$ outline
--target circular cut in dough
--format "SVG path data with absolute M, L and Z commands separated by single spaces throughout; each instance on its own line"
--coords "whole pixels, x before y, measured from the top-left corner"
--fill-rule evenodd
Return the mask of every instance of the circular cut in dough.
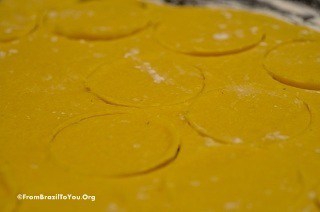
M 3 7 L 0 7 L 0 42 L 3 41 L 1 42 L 11 41 L 19 38 L 27 34 L 33 30 L 36 26 L 37 18 L 35 14 L 31 14 L 24 12 L 14 10 Z
M 256 45 L 263 39 L 264 35 L 263 29 L 260 28 L 258 23 L 254 23 L 255 15 L 246 12 L 227 10 L 226 11 L 198 8 L 182 8 L 173 14 L 172 18 L 169 14 L 169 18 L 164 20 L 157 29 L 156 36 L 160 43 L 169 48 L 183 53 L 202 56 L 219 55 L 233 53 L 248 49 Z
M 51 143 L 51 153 L 55 161 L 64 167 L 76 172 L 89 175 L 97 175 L 109 177 L 117 177 L 138 174 L 150 171 L 159 167 L 169 162 L 175 158 L 179 148 L 179 141 L 176 132 L 170 122 L 157 118 L 152 118 L 143 114 L 108 114 L 104 115 L 96 115 L 75 121 L 61 128 L 54 136 Z
M 106 101 L 111 103 L 128 106 L 137 106 L 135 107 L 149 106 L 170 105 L 183 102 L 197 95 L 201 92 L 204 85 L 203 76 L 200 70 L 190 65 L 180 62 L 168 59 L 161 58 L 143 59 L 136 57 L 121 60 L 111 65 L 107 64 L 100 67 L 87 79 L 87 87 L 95 94 Z
M 120 4 L 115 1 L 92 1 L 79 4 L 70 8 L 57 11 L 52 11 L 48 13 L 48 20 L 49 24 L 53 25 L 53 31 L 58 34 L 71 38 L 80 39 L 96 40 L 107 39 L 113 39 L 130 35 L 146 27 L 148 22 L 144 9 L 133 3 L 124 4 Z
M 264 63 L 265 67 L 271 76 L 276 80 L 282 83 L 292 86 L 305 89 L 316 90 L 320 90 L 320 42 L 298 41 L 300 42 L 294 42 L 281 45 L 272 50 L 266 57 Z
M 308 109 L 304 102 L 293 96 L 278 91 L 273 92 L 260 89 L 248 85 L 246 86 L 236 86 L 224 89 L 212 91 L 201 97 L 194 103 L 190 109 L 188 116 L 188 120 L 195 129 L 201 133 L 211 137 L 221 142 L 230 143 L 261 143 L 286 140 L 300 133 L 308 127 L 310 120 L 310 114 Z

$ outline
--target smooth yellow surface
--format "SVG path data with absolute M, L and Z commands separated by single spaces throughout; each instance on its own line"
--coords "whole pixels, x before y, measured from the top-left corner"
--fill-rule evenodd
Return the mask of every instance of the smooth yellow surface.
M 266 90 L 250 85 L 238 85 L 231 87 L 212 91 L 205 94 L 196 100 L 189 111 L 188 118 L 189 122 L 200 132 L 221 142 L 240 144 L 244 142 L 254 142 L 258 144 L 286 140 L 294 136 L 301 134 L 308 126 L 310 122 L 310 113 L 308 108 L 300 99 L 285 92 L 274 92 Z
M 194 67 L 185 63 L 166 58 L 141 58 L 138 56 L 130 56 L 133 51 L 125 55 L 125 60 L 116 61 L 112 64 L 105 64 L 97 68 L 88 78 L 86 83 L 90 91 L 94 93 L 106 101 L 116 104 L 134 106 L 152 106 L 176 104 L 183 102 L 197 95 L 202 91 L 204 84 L 204 80 L 201 71 Z
M 237 52 L 251 48 L 260 42 L 264 35 L 263 29 L 253 21 L 254 17 L 247 13 L 236 11 L 232 12 L 228 11 L 207 9 L 197 9 L 191 8 L 189 9 L 177 9 L 173 13 L 168 15 L 164 20 L 157 28 L 157 37 L 160 43 L 169 48 L 183 53 L 195 55 L 217 55 Z
M 51 141 L 51 147 L 50 149 L 53 159 L 68 169 L 81 173 L 90 175 L 115 176 L 121 176 L 132 175 L 147 172 L 173 159 L 177 154 L 179 147 L 179 140 L 173 127 L 164 121 L 150 119 L 144 114 L 131 115 L 129 114 L 96 114 L 80 119 L 60 128 Z M 90 158 L 83 157 L 83 155 L 90 155 Z
M 93 40 L 100 39 L 112 39 L 129 35 L 134 33 L 144 28 L 148 24 L 148 20 L 146 17 L 145 12 L 137 2 L 136 4 L 127 2 L 123 3 L 115 1 L 88 1 L 69 8 L 65 8 L 57 11 L 53 10 L 48 12 L 47 18 L 49 25 L 53 24 L 53 31 L 58 34 L 71 38 L 80 39 L 89 39 Z
M 0 210 L 3 211 L 11 211 L 15 209 L 16 207 L 17 201 L 15 195 L 15 194 L 13 191 L 14 186 L 12 184 L 13 180 L 8 171 L 8 164 L 6 164 L 2 159 L 0 162 L 1 167 L 0 170 L 0 200 L 1 198 L 0 205 Z
M 9 23 L 7 30 L 17 25 L 21 30 L 8 39 L 8 35 L 0 31 L 0 211 L 163 211 L 319 211 L 320 157 L 320 94 L 316 85 L 318 77 L 317 58 L 320 39 L 319 32 L 260 14 L 223 8 L 174 7 L 166 5 L 157 5 L 131 0 L 86 1 L 82 2 L 72 0 L 64 1 L 50 0 L 38 1 L 2 0 L 0 4 L 0 26 L 15 14 L 31 14 L 32 22 L 27 16 Z M 31 195 L 82 194 L 96 195 L 96 201 L 58 201 L 16 200 L 18 193 Z M 96 31 L 94 27 L 107 27 L 106 31 Z
M 19 10 L 18 8 L 16 9 L 7 8 L 3 6 L 0 5 L 0 41 L 2 42 L 11 41 L 16 39 L 27 34 L 33 30 L 36 26 L 37 21 L 36 17 L 38 17 L 34 14 Z
M 266 57 L 265 61 L 264 61 L 266 68 L 273 77 L 277 80 L 283 83 L 293 86 L 301 88 L 316 90 L 320 90 L 320 42 L 304 41 L 295 41 L 297 42 L 287 43 L 279 46 L 271 51 Z

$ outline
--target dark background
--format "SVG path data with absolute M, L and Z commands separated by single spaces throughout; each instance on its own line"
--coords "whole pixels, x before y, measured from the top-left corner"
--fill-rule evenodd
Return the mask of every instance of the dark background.
M 306 7 L 311 9 L 309 10 L 305 10 L 306 8 L 301 9 L 301 11 L 297 10 L 290 10 L 290 8 L 276 6 L 278 5 L 272 3 L 276 1 L 260 0 L 162 0 L 165 2 L 176 5 L 199 5 L 209 3 L 214 3 L 218 5 L 232 5 L 232 3 L 236 3 L 237 5 L 241 5 L 247 8 L 259 9 L 271 11 L 280 15 L 286 17 L 294 23 L 303 24 L 307 25 L 320 30 L 320 0 L 275 0 L 281 2 L 297 3 L 297 8 L 299 8 L 301 4 Z
M 193 4 L 199 4 L 207 1 L 216 2 L 227 2 L 231 0 L 164 0 L 165 2 L 174 4 L 178 5 Z M 293 1 L 302 3 L 309 6 L 319 8 L 320 10 L 320 0 L 282 0 L 283 1 Z M 268 3 L 263 3 L 258 0 L 243 0 L 241 1 L 237 1 L 239 2 L 250 5 L 261 5 L 266 4 Z

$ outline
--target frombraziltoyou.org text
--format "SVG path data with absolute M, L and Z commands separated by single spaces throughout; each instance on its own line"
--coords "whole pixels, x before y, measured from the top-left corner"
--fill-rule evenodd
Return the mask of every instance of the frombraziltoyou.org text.
M 65 200 L 84 201 L 95 201 L 96 199 L 97 198 L 93 195 L 84 194 L 80 195 L 68 194 L 56 194 L 52 195 L 40 194 L 33 195 L 23 194 L 18 194 L 17 197 L 18 200 Z

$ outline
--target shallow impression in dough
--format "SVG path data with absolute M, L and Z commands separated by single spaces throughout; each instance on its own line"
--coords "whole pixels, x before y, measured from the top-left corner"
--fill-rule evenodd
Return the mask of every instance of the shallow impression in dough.
M 141 30 L 147 26 L 148 20 L 144 10 L 138 3 L 129 2 L 125 4 L 115 1 L 92 1 L 88 2 L 82 3 L 69 8 L 49 12 L 47 17 L 48 23 L 52 26 L 55 33 L 71 38 L 78 39 L 98 40 L 105 39 L 113 39 L 130 35 Z
M 2 51 L 9 53 L 2 59 L 0 50 L 0 69 L 3 75 L 0 85 L 3 94 L 0 102 L 2 126 L 0 144 L 0 167 L 2 158 L 9 162 L 8 168 L 4 170 L 13 195 L 12 200 L 18 202 L 16 210 L 20 212 L 25 211 L 137 211 L 141 210 L 152 211 L 156 204 L 160 211 L 233 211 L 271 211 L 275 209 L 282 211 L 299 211 L 295 206 L 299 202 L 314 204 L 314 199 L 309 199 L 309 186 L 314 192 L 314 187 L 320 175 L 319 140 L 319 123 L 318 118 L 320 113 L 318 93 L 286 86 L 270 78 L 262 66 L 264 54 L 276 43 L 292 39 L 298 34 L 299 30 L 281 25 L 281 20 L 262 19 L 256 20 L 258 26 L 266 25 L 267 39 L 252 49 L 236 54 L 231 54 L 220 57 L 196 57 L 180 54 L 163 47 L 153 38 L 151 27 L 134 35 L 117 40 L 84 41 L 54 35 L 48 25 L 42 26 L 40 30 L 23 37 L 15 42 L 2 43 Z M 272 131 L 261 146 L 247 144 L 241 134 L 233 142 L 244 142 L 244 145 L 222 144 L 211 136 L 201 137 L 199 131 L 189 126 L 184 116 L 189 104 L 196 100 L 203 93 L 197 94 L 186 103 L 168 107 L 142 108 L 153 117 L 149 118 L 138 117 L 144 130 L 142 119 L 155 120 L 157 115 L 169 116 L 181 136 L 181 150 L 175 161 L 173 151 L 169 150 L 168 157 L 159 155 L 167 146 L 161 143 L 151 146 L 144 146 L 145 136 L 135 134 L 137 121 L 119 128 L 119 135 L 139 138 L 143 143 L 132 143 L 132 149 L 142 150 L 136 154 L 127 147 L 131 144 L 122 146 L 122 136 L 113 147 L 102 142 L 92 142 L 94 137 L 104 137 L 100 128 L 117 122 L 113 121 L 103 124 L 90 114 L 65 122 L 70 118 L 87 112 L 98 114 L 102 111 L 116 110 L 138 112 L 143 109 L 127 108 L 106 104 L 91 93 L 86 90 L 83 83 L 100 65 L 115 62 L 117 58 L 132 57 L 139 51 L 141 56 L 154 55 L 170 56 L 177 64 L 181 58 L 189 64 L 194 64 L 205 72 L 206 91 L 236 84 L 259 83 L 279 94 L 293 92 L 310 106 L 312 113 L 312 123 L 308 129 L 300 133 L 297 126 L 287 132 Z M 17 201 L 16 195 L 21 192 L 31 195 L 41 193 L 46 195 L 60 193 L 87 194 L 96 196 L 96 202 L 86 201 L 43 201 Z M 163 132 L 168 125 L 161 120 L 150 130 L 150 134 L 156 131 L 160 140 L 171 132 Z M 120 89 L 127 89 L 123 94 L 128 91 L 127 85 L 136 85 L 141 81 L 121 73 L 122 80 L 126 81 Z M 44 6 L 48 9 L 65 7 L 65 1 L 49 0 L 51 2 L 56 1 L 57 6 Z M 257 108 L 267 119 L 278 114 Z M 64 123 L 57 134 L 57 139 L 50 140 L 56 126 Z M 139 88 L 143 92 L 149 92 L 148 84 L 142 83 Z M 163 12 L 162 6 L 153 5 L 155 13 Z M 291 125 L 293 121 L 286 118 L 281 125 Z M 253 125 L 259 121 L 247 122 L 238 125 Z M 138 161 L 146 151 L 145 163 Z M 272 31 L 271 27 L 278 22 L 280 27 Z M 161 91 L 156 98 L 161 99 L 166 92 Z M 154 83 L 152 76 L 146 74 L 146 79 Z M 84 128 L 90 128 L 92 123 L 92 130 L 86 134 Z M 23 2 L 40 0 L 7 0 Z M 115 134 L 113 130 L 108 130 L 107 136 Z M 1 201 L 10 202 L 6 195 Z M 128 104 L 128 96 L 121 103 Z M 300 134 L 293 138 L 293 130 Z M 288 92 L 282 92 L 280 88 L 286 88 Z M 212 105 L 217 106 L 221 98 Z M 177 100 L 170 97 L 170 103 Z M 238 123 L 237 116 L 232 122 Z M 172 8 L 173 13 L 180 9 Z M 212 118 L 208 112 L 207 119 Z M 115 93 L 114 98 L 120 101 Z M 77 130 L 79 135 L 73 136 Z M 132 127 L 135 131 L 128 132 Z M 294 98 L 289 96 L 289 102 Z
M 268 143 L 278 141 L 285 141 L 303 132 L 308 126 L 310 122 L 310 114 L 306 104 L 296 97 L 280 91 L 269 91 L 252 86 L 248 85 L 244 86 L 236 86 L 224 89 L 215 90 L 207 93 L 198 99 L 191 107 L 187 117 L 191 125 L 200 133 L 213 138 L 221 142 L 237 144 L 244 143 Z
M 156 37 L 162 45 L 171 49 L 188 54 L 205 56 L 227 54 L 242 51 L 250 48 L 256 45 L 263 39 L 264 33 L 259 24 L 254 22 L 254 15 L 244 12 L 233 10 L 217 10 L 201 8 L 183 8 L 175 10 L 174 14 L 167 16 L 156 30 Z
M 202 91 L 204 85 L 202 72 L 193 66 L 180 61 L 176 61 L 172 59 L 160 58 L 152 58 L 144 59 L 137 57 L 130 57 L 116 62 L 112 64 L 105 64 L 98 68 L 87 80 L 86 85 L 90 90 L 92 92 L 101 98 L 110 103 L 129 106 L 151 106 L 170 105 L 180 103 L 190 99 L 196 96 Z
M 19 38 L 27 34 L 33 30 L 36 26 L 37 18 L 36 14 L 20 11 L 3 7 L 0 6 L 0 42 L 2 42 L 11 41 Z
M 297 41 L 278 46 L 268 53 L 264 61 L 264 65 L 270 75 L 276 80 L 282 83 L 299 88 L 315 90 L 320 90 L 320 41 Z
M 153 170 L 165 165 L 175 158 L 178 152 L 179 146 L 179 139 L 171 123 L 163 119 L 148 116 L 144 114 L 106 114 L 102 115 L 95 115 L 72 122 L 61 128 L 54 136 L 51 142 L 50 151 L 54 161 L 69 170 L 88 175 L 94 175 L 108 177 L 118 177 L 139 174 Z

